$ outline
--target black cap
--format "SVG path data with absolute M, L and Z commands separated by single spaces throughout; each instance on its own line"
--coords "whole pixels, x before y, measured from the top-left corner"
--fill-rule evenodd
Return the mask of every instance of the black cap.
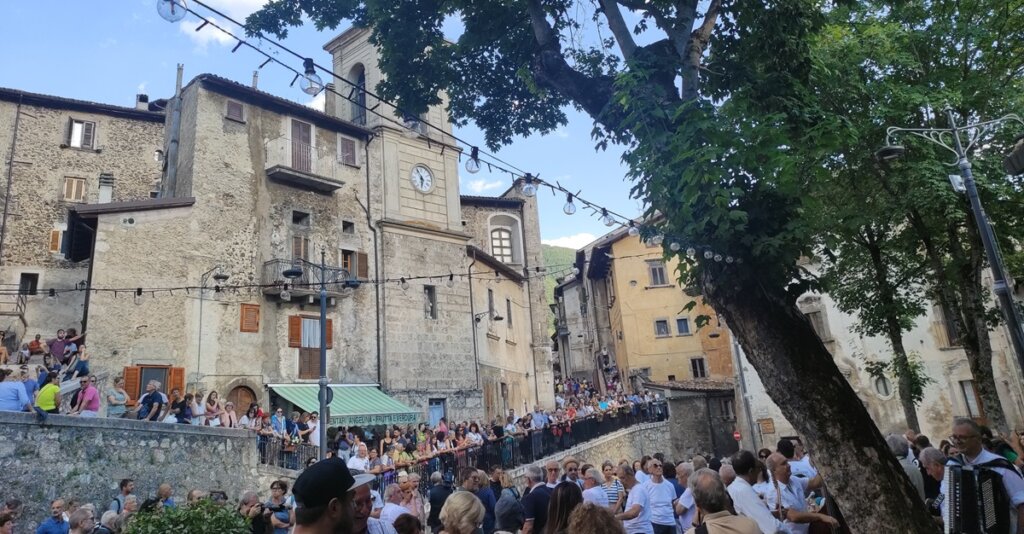
M 343 498 L 347 492 L 373 479 L 373 475 L 361 475 L 353 476 L 344 461 L 339 458 L 330 458 L 318 462 L 308 467 L 300 474 L 293 487 L 293 493 L 297 506 L 308 508 L 325 506 L 334 498 Z

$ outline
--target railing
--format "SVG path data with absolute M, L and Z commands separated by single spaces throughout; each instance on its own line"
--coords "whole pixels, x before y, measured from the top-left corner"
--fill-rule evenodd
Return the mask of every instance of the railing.
M 21 317 L 25 316 L 24 315 L 26 304 L 26 295 L 22 293 L 6 295 L 0 296 L 0 315 L 15 315 Z
M 475 447 L 463 449 L 442 451 L 429 458 L 416 460 L 403 467 L 391 468 L 384 472 L 375 474 L 377 488 L 382 494 L 387 486 L 396 481 L 397 471 L 402 470 L 420 475 L 420 491 L 425 494 L 429 486 L 430 474 L 439 471 L 456 479 L 460 470 L 466 467 L 488 470 L 495 465 L 500 465 L 506 470 L 532 463 L 556 453 L 616 431 L 643 423 L 665 421 L 668 417 L 667 402 L 655 402 L 627 407 L 622 407 L 617 410 L 557 424 L 541 429 L 511 436 L 504 436 Z M 318 449 L 310 445 L 299 445 L 293 452 L 284 452 L 284 440 L 260 436 L 260 462 L 289 469 L 302 469 L 308 459 L 317 457 Z
M 329 292 L 339 292 L 344 286 L 345 282 L 350 280 L 350 273 L 345 269 L 333 266 L 327 266 L 323 273 L 318 265 L 299 260 L 296 265 L 302 270 L 302 275 L 294 279 L 289 279 L 284 276 L 284 271 L 291 269 L 297 262 L 283 259 L 274 259 L 264 262 L 262 272 L 262 285 L 267 286 L 281 286 L 286 283 L 296 290 L 319 290 L 322 275 Z
M 334 181 L 342 181 L 339 175 L 340 171 L 337 160 L 337 155 L 333 146 L 326 148 L 317 147 L 284 137 L 280 137 L 266 141 L 265 146 L 266 168 L 282 167 Z

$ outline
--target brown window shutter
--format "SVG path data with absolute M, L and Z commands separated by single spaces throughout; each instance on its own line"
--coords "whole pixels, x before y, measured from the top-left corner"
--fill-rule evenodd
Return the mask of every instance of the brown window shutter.
M 56 229 L 50 231 L 49 246 L 49 252 L 59 252 L 61 247 L 61 231 Z
M 94 144 L 95 122 L 83 122 L 82 144 L 81 142 L 82 148 L 92 148 Z
M 333 326 L 332 319 L 326 319 L 326 348 L 333 348 Z
M 293 315 L 288 317 L 288 347 L 301 347 L 302 321 L 301 316 Z
M 165 390 L 167 393 L 177 388 L 182 394 L 183 397 L 185 393 L 185 370 L 181 367 L 172 367 L 168 369 L 168 384 Z
M 125 390 L 129 398 L 127 405 L 134 406 L 141 393 L 141 367 L 124 367 L 123 375 L 125 382 Z
M 258 304 L 241 304 L 240 317 L 240 331 L 248 333 L 259 333 L 260 307 Z
M 364 280 L 368 280 L 368 255 L 360 251 L 357 255 L 357 275 L 359 279 Z

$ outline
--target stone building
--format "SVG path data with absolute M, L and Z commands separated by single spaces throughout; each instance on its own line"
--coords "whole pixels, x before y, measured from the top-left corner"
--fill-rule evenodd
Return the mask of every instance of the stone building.
M 151 160 L 155 148 L 162 151 L 164 173 L 155 199 L 144 193 L 104 203 L 86 202 L 66 208 L 69 223 L 85 230 L 70 236 L 69 248 L 78 251 L 90 291 L 86 313 L 93 366 L 126 376 L 128 392 L 135 398 L 153 378 L 171 388 L 218 392 L 244 410 L 250 401 L 315 409 L 321 345 L 319 293 L 322 280 L 327 293 L 326 344 L 328 380 L 335 385 L 332 424 L 378 424 L 478 418 L 535 403 L 553 406 L 552 379 L 544 326 L 543 266 L 536 202 L 512 189 L 499 197 L 460 197 L 458 172 L 460 155 L 441 105 L 410 127 L 366 111 L 391 109 L 365 100 L 380 79 L 374 50 L 363 30 L 348 30 L 327 44 L 337 70 L 355 76 L 362 108 L 328 94 L 326 113 L 211 74 L 199 75 L 177 90 L 155 128 L 162 134 L 150 145 L 148 168 L 161 171 Z M 488 288 L 496 299 L 493 314 L 487 304 Z
M 730 334 L 711 308 L 705 305 L 700 297 L 687 294 L 677 283 L 677 260 L 665 260 L 660 246 L 649 245 L 622 228 L 603 236 L 577 253 L 575 273 L 565 278 L 555 289 L 559 323 L 556 331 L 559 364 L 565 375 L 593 379 L 606 385 L 629 381 L 628 389 L 642 389 L 646 383 L 668 383 L 692 379 L 731 379 L 734 373 Z M 710 317 L 710 323 L 699 329 L 696 322 L 700 316 Z M 687 303 L 695 301 L 693 309 L 687 309 Z
M 40 292 L 40 288 L 77 289 L 89 278 L 89 261 L 81 261 L 80 250 L 69 250 L 69 236 L 75 230 L 68 216 L 68 209 L 82 204 L 99 204 L 149 197 L 161 173 L 153 154 L 162 145 L 164 114 L 149 110 L 148 97 L 138 94 L 135 107 L 123 107 L 0 88 L 0 142 L 5 182 L 0 188 L 0 206 L 4 210 L 0 227 L 0 283 L 5 290 L 0 291 L 0 328 L 8 332 L 8 349 L 12 351 L 18 341 L 38 334 L 51 339 L 58 329 L 76 328 L 81 333 L 90 299 L 85 291 Z

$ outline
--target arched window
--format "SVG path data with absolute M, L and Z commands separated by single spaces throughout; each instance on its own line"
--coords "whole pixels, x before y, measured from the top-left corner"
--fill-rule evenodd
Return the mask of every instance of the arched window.
M 365 70 L 362 64 L 356 64 L 350 72 L 349 78 L 355 85 L 355 92 L 351 106 L 351 111 L 352 121 L 357 124 L 366 125 L 366 81 Z
M 507 263 L 513 263 L 514 257 L 513 248 L 512 233 L 510 229 L 504 228 L 496 228 L 491 231 L 491 251 L 493 256 L 500 261 Z

